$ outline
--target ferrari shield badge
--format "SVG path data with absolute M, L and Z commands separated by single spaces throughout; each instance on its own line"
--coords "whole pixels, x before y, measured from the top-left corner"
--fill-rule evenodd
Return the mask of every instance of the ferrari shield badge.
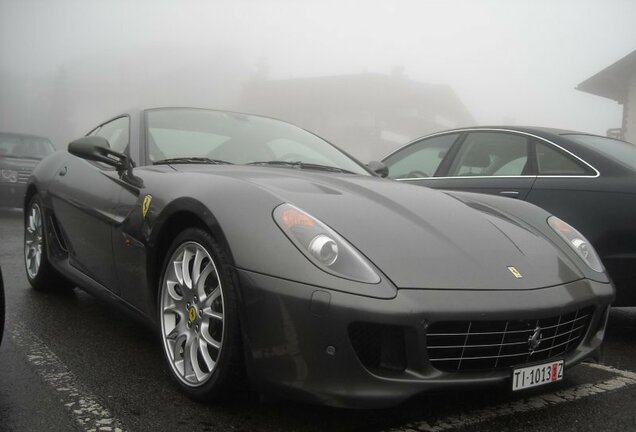
M 196 319 L 196 309 L 193 307 L 191 307 L 188 312 L 188 317 L 191 322 L 195 321 Z
M 512 273 L 515 278 L 519 279 L 523 278 L 522 274 L 518 271 L 516 267 L 512 266 L 507 266 L 508 270 Z
M 143 218 L 147 218 L 146 217 L 149 210 L 152 199 L 152 196 L 150 195 L 146 195 L 144 198 L 142 205 L 142 212 Z

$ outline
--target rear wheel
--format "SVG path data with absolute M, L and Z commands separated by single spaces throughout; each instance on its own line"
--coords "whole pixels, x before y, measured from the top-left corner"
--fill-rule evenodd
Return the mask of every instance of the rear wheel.
M 31 199 L 26 210 L 25 221 L 24 251 L 25 261 L 25 267 L 28 281 L 34 289 L 41 291 L 51 291 L 68 290 L 72 289 L 73 284 L 57 272 L 50 263 L 47 256 L 46 241 L 47 243 L 44 221 L 42 200 L 37 193 Z
M 236 293 L 231 273 L 228 256 L 220 245 L 207 232 L 197 228 L 190 228 L 179 234 L 170 247 L 162 269 L 161 285 L 158 298 L 160 331 L 164 354 L 172 376 L 182 389 L 191 397 L 205 400 L 226 398 L 234 394 L 243 380 L 240 336 L 238 318 Z

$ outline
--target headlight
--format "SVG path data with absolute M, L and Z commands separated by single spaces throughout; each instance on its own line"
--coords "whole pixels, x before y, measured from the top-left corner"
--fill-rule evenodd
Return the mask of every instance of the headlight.
M 380 283 L 380 278 L 364 258 L 349 243 L 333 230 L 312 216 L 290 204 L 282 204 L 274 210 L 273 216 L 275 221 L 286 235 L 311 262 L 321 269 L 336 276 L 365 283 Z
M 0 181 L 13 183 L 17 183 L 18 179 L 18 172 L 13 170 L 6 169 L 2 169 L 0 172 Z
M 597 272 L 602 272 L 604 268 L 600 259 L 594 248 L 586 238 L 572 226 L 555 216 L 550 216 L 547 221 L 551 228 L 565 240 L 570 246 L 587 264 L 591 269 Z

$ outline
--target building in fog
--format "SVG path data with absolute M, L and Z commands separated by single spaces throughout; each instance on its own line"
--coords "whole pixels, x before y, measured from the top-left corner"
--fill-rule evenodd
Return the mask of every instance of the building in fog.
M 614 100 L 623 106 L 623 112 L 622 125 L 620 129 L 610 129 L 607 134 L 636 144 L 636 50 L 579 84 L 575 89 Z
M 452 89 L 446 85 L 431 85 L 411 80 L 400 73 L 390 75 L 363 73 L 362 74 L 279 80 L 256 79 L 245 84 L 240 103 L 240 111 L 271 116 L 296 124 L 320 135 L 364 161 L 381 158 L 394 149 L 417 137 L 440 130 L 474 124 L 474 119 Z

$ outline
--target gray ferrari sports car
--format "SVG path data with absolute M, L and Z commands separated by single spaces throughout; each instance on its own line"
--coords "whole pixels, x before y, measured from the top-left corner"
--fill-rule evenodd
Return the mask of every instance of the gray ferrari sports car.
M 327 405 L 363 408 L 390 406 L 424 391 L 486 385 L 504 385 L 515 391 L 560 381 L 572 365 L 598 354 L 614 290 L 591 244 L 571 226 L 534 205 L 500 197 L 458 192 L 446 193 L 379 178 L 353 158 L 309 132 L 277 120 L 238 113 L 186 108 L 135 110 L 111 119 L 40 163 L 29 180 L 25 204 L 25 261 L 28 280 L 36 290 L 66 289 L 76 286 L 119 304 L 156 328 L 170 373 L 181 389 L 195 399 L 225 398 L 250 384 L 254 390 Z

